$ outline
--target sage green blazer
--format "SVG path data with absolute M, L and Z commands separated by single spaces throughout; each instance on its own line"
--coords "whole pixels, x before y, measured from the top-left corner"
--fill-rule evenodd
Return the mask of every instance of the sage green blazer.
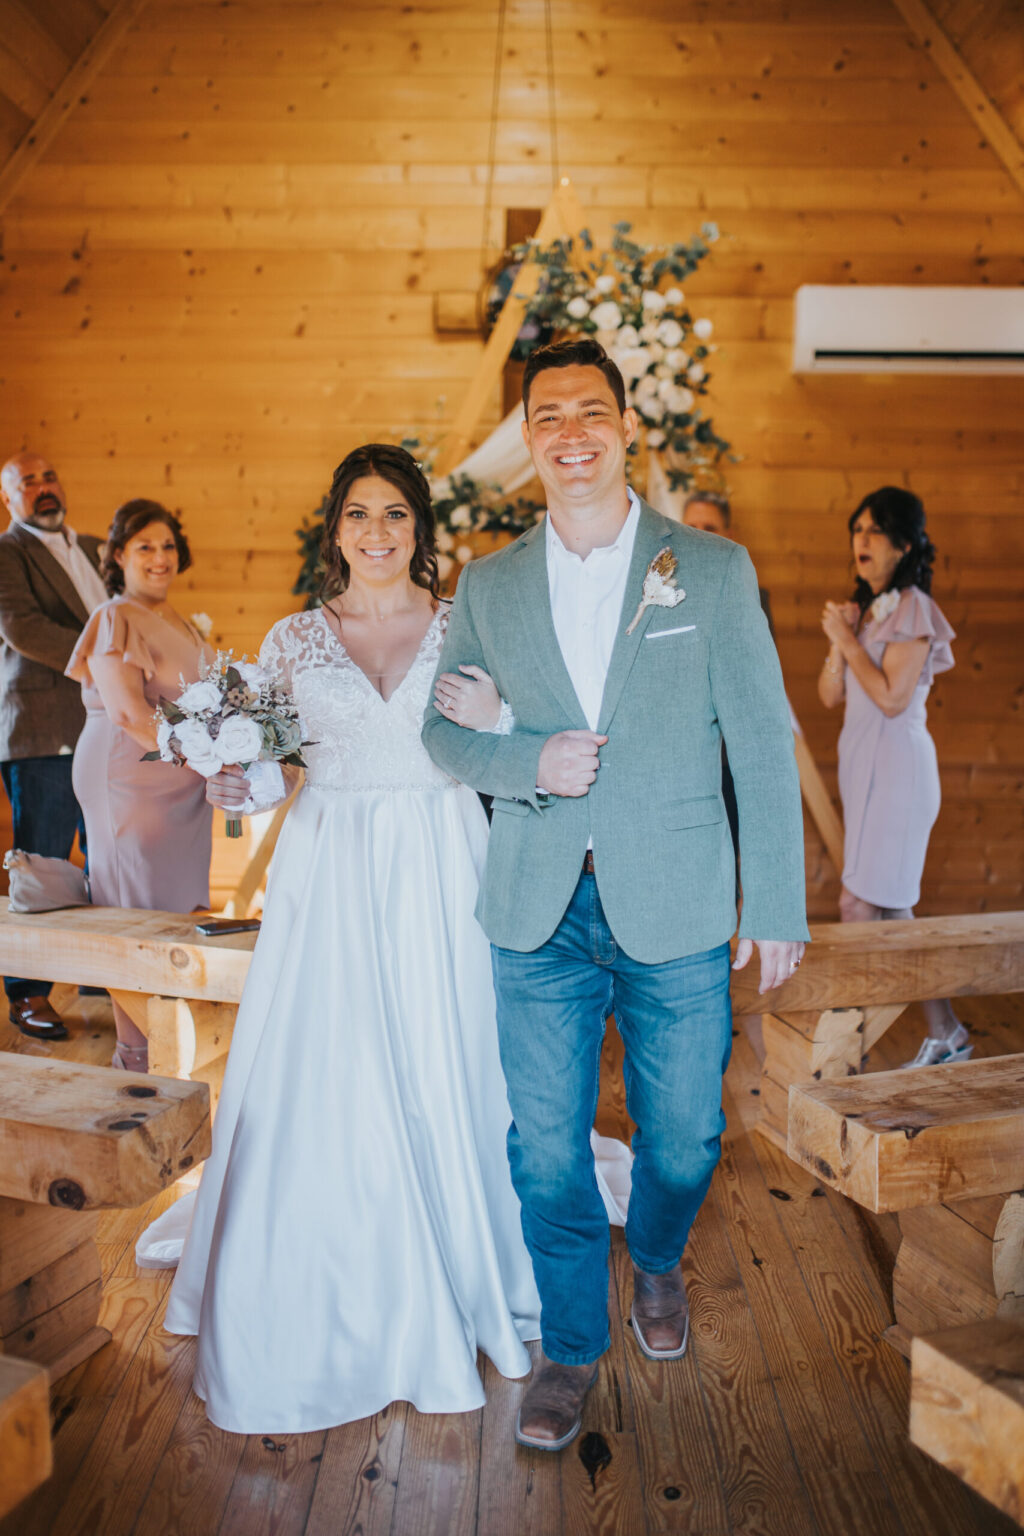
M 743 546 L 679 525 L 643 504 L 597 729 L 608 738 L 596 781 L 584 798 L 547 796 L 536 789 L 540 752 L 549 735 L 588 726 L 564 664 L 552 622 L 543 521 L 507 548 L 468 566 L 460 578 L 438 672 L 473 663 L 485 668 L 515 713 L 515 729 L 506 736 L 467 730 L 445 719 L 430 700 L 422 738 L 433 760 L 457 779 L 494 796 L 492 832 L 476 916 L 494 944 L 519 951 L 535 950 L 551 937 L 568 906 L 591 838 L 598 890 L 613 935 L 628 955 L 644 963 L 660 962 L 717 947 L 736 929 L 735 859 L 722 796 L 722 739 L 726 743 L 739 809 L 743 903 L 740 934 L 754 939 L 807 940 L 801 799 L 789 713 L 778 658 L 760 604 L 754 568 Z M 687 596 L 673 608 L 648 607 L 631 635 L 624 633 L 639 604 L 646 567 L 666 545 L 677 557 L 676 583 Z

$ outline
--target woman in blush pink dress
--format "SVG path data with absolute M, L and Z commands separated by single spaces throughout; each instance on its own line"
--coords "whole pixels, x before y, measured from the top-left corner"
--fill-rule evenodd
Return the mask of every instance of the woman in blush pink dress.
M 112 600 L 98 608 L 83 631 L 67 668 L 67 675 L 81 682 L 87 719 L 75 751 L 72 781 L 87 824 L 92 900 L 99 905 L 187 912 L 208 907 L 212 809 L 205 799 L 205 780 L 191 769 L 164 762 L 143 762 L 143 754 L 157 747 L 154 711 L 161 697 L 178 697 L 183 685 L 197 680 L 201 661 L 209 655 L 196 628 L 175 611 L 168 598 L 175 577 L 192 563 L 179 520 L 157 502 L 136 498 L 118 509 L 111 526 L 100 571 Z M 147 1040 L 118 1005 L 113 1005 L 118 1041 L 112 1065 L 134 1071 L 148 1070 Z
M 929 593 L 936 550 L 925 532 L 925 513 L 920 499 L 904 489 L 886 486 L 866 496 L 848 521 L 857 580 L 851 603 L 826 603 L 821 624 L 831 645 L 818 682 L 819 697 L 829 709 L 845 701 L 844 723 L 839 741 L 839 784 L 846 826 L 840 909 L 843 922 L 911 918 L 917 902 L 930 833 L 940 807 L 940 786 L 935 747 L 927 728 L 927 698 L 934 676 L 954 666 L 950 644 L 955 634 Z M 909 1067 L 966 1059 L 972 1051 L 967 1032 L 946 999 L 923 1003 L 929 1034 Z

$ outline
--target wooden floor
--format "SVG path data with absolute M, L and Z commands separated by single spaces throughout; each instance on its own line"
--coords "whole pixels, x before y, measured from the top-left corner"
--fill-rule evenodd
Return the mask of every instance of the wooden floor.
M 47 1486 L 0 1525 L 0 1536 L 385 1536 L 553 1536 L 561 1532 L 637 1536 L 691 1531 L 696 1536 L 1008 1536 L 1018 1528 L 907 1444 L 907 1364 L 879 1337 L 891 1320 L 887 1288 L 894 1217 L 869 1227 L 849 1203 L 824 1188 L 749 1130 L 757 1113 L 758 1028 L 739 1027 L 726 1085 L 727 1133 L 722 1161 L 684 1260 L 692 1307 L 692 1345 L 685 1361 L 666 1366 L 645 1361 L 630 1338 L 628 1260 L 619 1232 L 613 1241 L 612 1344 L 588 1401 L 582 1438 L 559 1458 L 516 1449 L 510 1432 L 523 1384 L 503 1381 L 485 1362 L 486 1408 L 460 1417 L 421 1416 L 400 1404 L 362 1423 L 308 1435 L 244 1437 L 214 1430 L 190 1389 L 195 1343 L 161 1329 L 170 1275 L 137 1270 L 132 1249 L 139 1230 L 176 1192 L 143 1209 L 104 1216 L 101 1236 L 110 1344 L 55 1387 L 55 1474 Z M 64 988 L 58 999 L 79 1021 L 67 1046 L 43 1048 L 0 1025 L 0 1048 L 104 1061 L 112 1043 L 108 1009 L 101 1000 L 80 1000 Z M 1024 998 L 964 1002 L 981 1055 L 1024 1049 Z M 874 1052 L 873 1069 L 894 1065 L 916 1049 L 921 1021 L 908 1018 Z

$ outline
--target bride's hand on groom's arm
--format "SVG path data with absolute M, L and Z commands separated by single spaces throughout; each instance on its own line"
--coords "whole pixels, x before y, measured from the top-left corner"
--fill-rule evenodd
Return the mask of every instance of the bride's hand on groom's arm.
M 568 730 L 549 737 L 541 751 L 537 774 L 537 788 L 547 793 L 567 797 L 583 797 L 596 778 L 599 767 L 599 748 L 607 742 L 608 737 L 584 730 Z
M 498 722 L 501 711 L 501 700 L 496 686 L 486 671 L 478 666 L 460 664 L 458 673 L 444 672 L 436 680 L 434 703 L 444 718 L 466 728 L 479 731 L 490 731 Z

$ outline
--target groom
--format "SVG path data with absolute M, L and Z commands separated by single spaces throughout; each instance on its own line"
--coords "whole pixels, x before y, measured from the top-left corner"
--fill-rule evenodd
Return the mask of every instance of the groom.
M 469 566 L 462 574 L 438 671 L 438 704 L 428 708 L 422 739 L 443 769 L 494 798 L 492 833 L 477 915 L 491 942 L 500 1045 L 512 1113 L 508 1152 L 542 1304 L 543 1353 L 522 1403 L 515 1437 L 522 1443 L 554 1452 L 573 1440 L 608 1337 L 608 1226 L 590 1147 L 605 1018 L 613 1011 L 624 1043 L 627 1106 L 638 1127 L 626 1235 L 634 1270 L 633 1327 L 639 1349 L 658 1361 L 685 1353 L 689 1315 L 679 1259 L 720 1155 L 722 1077 L 730 1052 L 729 940 L 736 926 L 734 854 L 721 793 L 722 738 L 727 746 L 739 807 L 743 900 L 737 967 L 759 947 L 762 991 L 781 983 L 799 965 L 806 937 L 800 793 L 780 667 L 760 606 L 754 570 L 743 547 L 662 518 L 626 486 L 626 457 L 638 426 L 617 367 L 598 343 L 588 339 L 550 345 L 531 354 L 524 375 L 524 435 L 547 496 L 547 519 L 506 549 Z M 515 717 L 510 734 L 471 731 L 445 718 L 445 674 L 474 663 L 488 672 Z

